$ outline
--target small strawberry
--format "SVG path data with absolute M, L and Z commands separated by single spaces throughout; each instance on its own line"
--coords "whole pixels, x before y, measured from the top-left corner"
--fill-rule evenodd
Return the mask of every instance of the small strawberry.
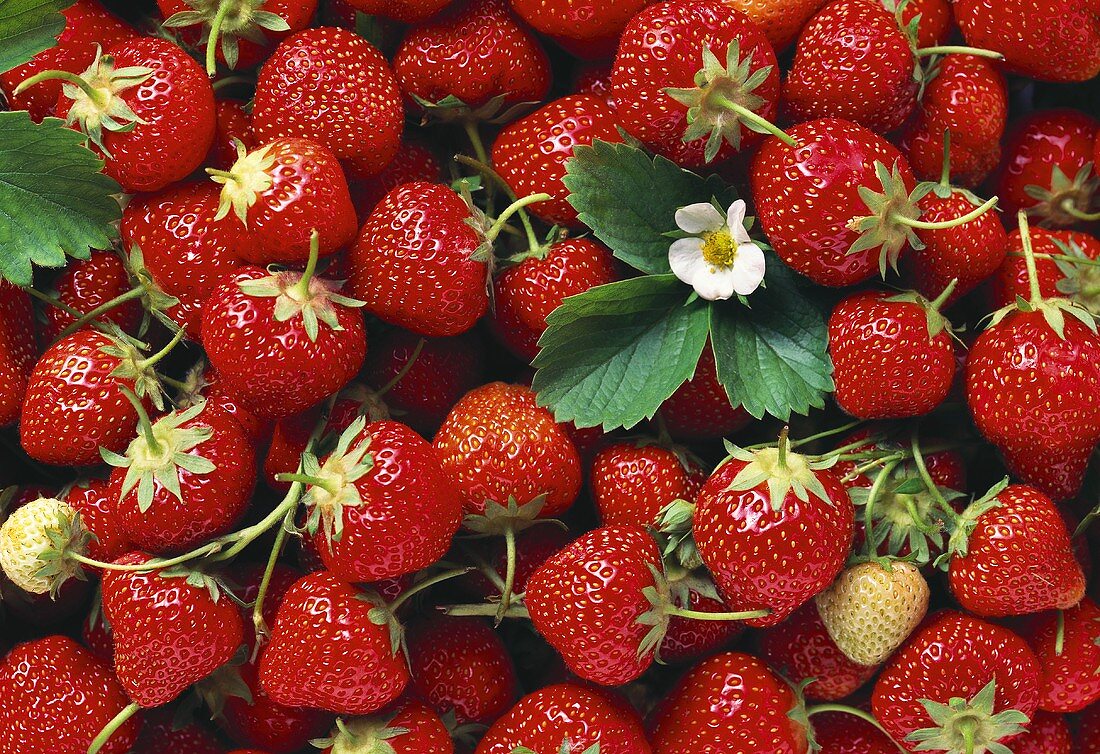
M 336 727 L 329 737 L 311 742 L 322 749 L 324 754 L 340 754 L 344 752 L 368 752 L 377 751 L 386 754 L 421 754 L 428 751 L 434 754 L 454 754 L 455 750 L 450 731 L 438 715 L 422 702 L 410 699 L 398 703 L 388 711 L 366 718 L 353 718 L 346 721 L 337 719 Z
M 64 501 L 69 504 L 80 517 L 81 526 L 94 536 L 87 542 L 87 554 L 91 559 L 106 562 L 111 562 L 123 556 L 132 549 L 124 531 L 117 508 L 117 492 L 112 496 L 108 480 L 93 477 L 74 483 L 64 494 Z
M 1039 684 L 1039 707 L 1044 710 L 1061 713 L 1078 712 L 1100 700 L 1100 676 L 1095 671 L 1100 665 L 1100 609 L 1093 600 L 1086 597 L 1076 605 L 1065 610 L 1044 613 L 1022 633 L 1039 660 L 1041 670 Z
M 53 295 L 58 301 L 83 314 L 90 314 L 102 305 L 118 303 L 94 320 L 100 322 L 113 322 L 122 332 L 135 333 L 142 319 L 142 306 L 136 299 L 143 295 L 143 290 L 133 287 L 125 264 L 119 255 L 108 251 L 92 251 L 88 260 L 72 260 L 53 281 Z M 55 341 L 64 330 L 76 323 L 77 319 L 73 314 L 59 307 L 50 306 L 45 308 L 46 324 L 42 331 L 46 341 Z M 120 296 L 128 296 L 129 301 L 115 302 Z
M 813 723 L 815 738 L 819 748 L 816 754 L 896 754 L 898 748 L 891 739 L 868 721 L 843 711 L 827 711 L 814 716 Z
M 81 525 L 76 511 L 67 503 L 56 498 L 42 497 L 31 501 L 12 512 L 0 527 L 0 564 L 7 579 L 24 592 L 34 595 L 49 593 L 54 598 L 58 597 L 62 586 L 72 577 L 85 578 L 77 558 L 85 553 L 91 536 Z
M 18 420 L 37 354 L 35 339 L 34 314 L 29 296 L 12 284 L 3 279 L 0 283 L 0 426 L 8 425 Z
M 352 199 L 359 219 L 365 221 L 390 190 L 402 184 L 419 181 L 432 183 L 439 182 L 443 179 L 442 165 L 432 149 L 426 142 L 405 135 L 395 156 L 383 170 L 375 175 L 360 179 L 350 170 L 348 176 Z
M 693 502 L 706 477 L 698 462 L 682 451 L 671 449 L 650 441 L 642 441 L 635 443 L 615 443 L 604 448 L 596 456 L 591 466 L 589 476 L 596 507 L 604 526 L 627 525 L 646 527 L 655 525 L 664 509 L 678 498 Z
M 1027 731 L 1012 742 L 1012 750 L 1014 754 L 1073 754 L 1080 751 L 1074 748 L 1069 725 L 1063 716 L 1040 710 L 1033 717 L 1026 726 Z
M 713 349 L 708 341 L 699 359 L 692 377 L 684 383 L 667 399 L 663 402 L 659 410 L 660 419 L 669 435 L 678 440 L 705 440 L 725 437 L 747 426 L 753 419 L 741 406 L 732 405 L 727 393 L 718 379 Z
M 731 610 L 720 597 L 711 579 L 701 572 L 687 572 L 666 563 L 669 586 L 673 607 L 693 611 L 693 617 L 670 616 L 667 628 L 656 655 L 663 664 L 681 664 L 692 663 L 710 655 L 732 641 L 743 632 L 743 625 L 739 621 L 721 620 L 709 620 L 699 617 L 699 613 L 728 614 Z

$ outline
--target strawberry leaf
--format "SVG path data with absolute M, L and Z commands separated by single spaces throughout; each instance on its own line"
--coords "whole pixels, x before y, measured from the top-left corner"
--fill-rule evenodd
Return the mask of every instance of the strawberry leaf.
M 0 144 L 0 220 L 0 276 L 18 285 L 29 285 L 32 281 L 32 265 L 62 267 L 68 256 L 87 259 L 90 248 L 107 249 L 117 232 L 111 224 L 121 217 L 121 207 L 113 196 L 122 190 L 112 179 L 100 173 L 102 162 L 81 144 L 85 137 L 56 118 L 47 118 L 40 124 L 34 124 L 26 112 L 0 112 L 0 133 L 5 134 Z
M 540 405 L 551 407 L 558 421 L 573 421 L 579 427 L 602 425 L 605 430 L 621 427 L 631 427 L 654 415 L 661 403 L 692 375 L 707 338 L 707 303 L 689 295 L 690 290 L 672 274 L 634 278 L 601 286 L 568 298 L 546 318 L 549 326 L 540 340 L 541 351 L 532 364 L 538 369 L 533 384 Z
M 716 199 L 724 209 L 737 199 L 736 192 L 716 177 L 705 179 L 660 156 L 653 157 L 634 146 L 597 141 L 591 146 L 577 146 L 566 164 L 567 174 L 564 181 L 570 192 L 568 200 L 577 209 L 580 220 L 592 228 L 596 236 L 611 249 L 617 258 L 645 274 L 664 274 L 670 271 L 668 260 L 670 237 L 665 234 L 676 231 L 675 212 L 680 207 Z
M 6 72 L 31 60 L 34 55 L 54 46 L 65 25 L 65 17 L 58 11 L 72 4 L 72 0 L 0 0 L 0 73 Z
M 768 253 L 765 285 L 748 297 L 748 307 L 732 302 L 715 302 L 710 305 L 710 336 L 715 355 L 718 377 L 733 405 L 740 405 L 758 420 L 766 413 L 785 421 L 794 413 L 807 414 L 811 408 L 823 408 L 825 395 L 833 391 L 832 366 L 827 353 L 827 330 L 821 312 L 799 291 L 792 272 L 772 254 Z

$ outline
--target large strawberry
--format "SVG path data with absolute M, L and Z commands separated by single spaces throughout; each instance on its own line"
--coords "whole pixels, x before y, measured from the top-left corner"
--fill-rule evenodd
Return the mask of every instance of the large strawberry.
M 570 53 L 579 57 L 591 59 L 602 59 L 611 57 L 614 53 L 621 33 L 633 15 L 645 7 L 648 0 L 619 0 L 613 3 L 605 3 L 598 0 L 557 0 L 553 2 L 542 0 L 512 0 L 511 5 L 520 16 L 537 31 L 549 36 Z
M 403 126 L 403 112 L 397 83 L 384 56 L 369 43 L 352 32 L 337 28 L 323 27 L 299 32 L 283 41 L 260 70 L 252 115 L 252 126 L 258 143 L 266 144 L 280 137 L 302 137 L 325 146 L 342 160 L 352 160 L 362 172 L 374 174 L 383 169 L 397 151 Z
M 106 251 L 92 251 L 88 260 L 72 260 L 53 281 L 53 297 L 71 309 L 86 315 L 104 306 L 105 310 L 95 321 L 112 322 L 127 334 L 136 332 L 142 318 L 142 306 L 136 299 L 144 295 L 144 291 L 133 286 L 125 264 L 117 253 Z M 43 331 L 44 338 L 49 341 L 56 340 L 62 332 L 77 323 L 77 317 L 64 308 L 49 306 L 44 312 L 47 321 Z
M 596 455 L 590 470 L 590 480 L 595 504 L 603 525 L 632 525 L 645 527 L 654 525 L 663 509 L 677 499 L 693 501 L 707 475 L 696 460 L 679 449 L 669 448 L 651 441 L 633 443 L 625 442 L 607 446 Z
M 34 334 L 34 315 L 29 296 L 5 280 L 0 282 L 0 426 L 10 424 L 18 420 L 37 353 Z
M 752 421 L 752 417 L 739 405 L 733 405 L 723 385 L 719 382 L 713 349 L 708 341 L 699 359 L 692 377 L 681 385 L 659 408 L 659 417 L 669 434 L 676 440 L 704 440 L 722 438 L 742 429 Z
M 632 18 L 622 35 L 612 71 L 612 85 L 619 125 L 650 149 L 688 168 L 726 158 L 761 139 L 759 134 L 775 129 L 767 123 L 775 117 L 779 93 L 779 72 L 775 54 L 762 31 L 746 15 L 720 0 L 689 0 L 685 2 L 660 2 L 647 7 Z
M 1022 633 L 1039 660 L 1041 669 L 1039 686 L 1040 694 L 1039 705 L 1041 709 L 1062 713 L 1078 712 L 1100 700 L 1100 676 L 1094 671 L 1100 664 L 1100 609 L 1094 601 L 1086 597 L 1079 604 L 1064 611 L 1053 611 L 1042 614 Z
M 454 754 L 454 743 L 449 729 L 436 713 L 422 702 L 410 699 L 398 703 L 388 710 L 373 716 L 339 721 L 329 737 L 312 741 L 313 745 L 323 749 L 323 754 L 338 754 L 342 752 L 375 751 L 386 754 L 420 754 L 425 751 L 434 754 Z M 237 752 L 232 754 L 250 754 L 247 752 Z

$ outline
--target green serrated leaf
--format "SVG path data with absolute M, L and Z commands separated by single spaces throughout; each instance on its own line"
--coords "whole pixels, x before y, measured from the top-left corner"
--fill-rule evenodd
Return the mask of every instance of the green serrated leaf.
M 568 200 L 577 209 L 580 220 L 592 228 L 596 236 L 612 250 L 616 257 L 638 270 L 650 274 L 669 273 L 668 253 L 670 242 L 666 233 L 676 230 L 675 211 L 680 207 L 717 198 L 724 209 L 737 198 L 736 192 L 716 177 L 703 178 L 660 156 L 654 157 L 631 145 L 597 141 L 591 146 L 578 146 L 566 164 L 567 172 L 564 182 L 570 192 Z
M 59 267 L 66 263 L 66 256 L 88 259 L 90 248 L 108 248 L 117 231 L 111 224 L 121 216 L 120 204 L 111 196 L 122 191 L 116 182 L 99 172 L 103 163 L 82 144 L 83 134 L 66 127 L 60 119 L 48 118 L 41 124 L 34 124 L 26 111 L 0 113 L 0 208 L 0 275 L 19 286 L 32 283 L 32 266 Z
M 605 430 L 632 426 L 654 415 L 660 404 L 692 375 L 707 338 L 707 303 L 699 299 L 687 304 L 689 289 L 672 274 L 634 278 L 601 286 L 568 298 L 547 318 L 548 328 L 540 340 L 541 351 L 533 363 L 537 370 L 533 385 L 540 405 L 550 406 L 559 421 L 574 421 L 578 427 L 602 425 Z
M 6 72 L 29 61 L 38 53 L 54 46 L 65 25 L 65 18 L 59 11 L 72 5 L 72 0 L 0 0 L 0 73 Z
M 825 395 L 833 390 L 832 365 L 827 353 L 827 328 L 821 313 L 798 289 L 792 273 L 774 254 L 767 253 L 766 288 L 759 289 L 748 297 L 751 309 L 729 302 L 716 302 L 710 306 L 710 331 L 719 380 L 734 405 L 742 405 L 753 417 L 760 418 L 766 413 L 786 421 L 792 413 L 807 414 L 811 408 L 823 408 Z

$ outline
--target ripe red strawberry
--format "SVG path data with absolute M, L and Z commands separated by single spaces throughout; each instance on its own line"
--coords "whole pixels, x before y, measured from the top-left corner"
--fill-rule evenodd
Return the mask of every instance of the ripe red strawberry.
M 799 721 L 798 708 L 802 705 L 794 690 L 762 661 L 746 654 L 729 652 L 709 658 L 688 671 L 669 692 L 652 716 L 650 723 L 650 739 L 654 754 L 688 754 L 705 751 L 742 752 L 768 752 L 772 754 L 805 754 L 809 749 L 806 723 Z
M 1079 712 L 1100 699 L 1100 677 L 1094 671 L 1100 664 L 1100 609 L 1093 600 L 1086 597 L 1080 603 L 1061 612 L 1046 612 L 1022 633 L 1039 660 L 1040 667 L 1039 694 L 1039 707 L 1044 710 L 1061 713 Z
M 562 683 L 545 687 L 526 696 L 492 725 L 477 747 L 475 754 L 512 754 L 526 750 L 543 754 L 557 754 L 563 750 L 570 753 L 592 751 L 597 747 L 600 754 L 650 754 L 651 750 L 637 713 L 624 701 L 608 690 L 571 683 Z
M 690 0 L 686 2 L 659 2 L 636 13 L 622 33 L 611 76 L 618 121 L 625 131 L 653 151 L 689 168 L 727 158 L 760 140 L 760 120 L 769 121 L 775 118 L 779 93 L 779 70 L 775 55 L 764 34 L 749 17 L 720 0 Z
M 950 323 L 938 312 L 944 298 L 931 301 L 918 294 L 893 294 L 882 291 L 867 291 L 847 296 L 834 308 L 828 323 L 828 349 L 834 365 L 835 399 L 843 410 L 859 419 L 904 418 L 923 415 L 933 410 L 945 400 L 954 380 L 956 363 Z
M 572 227 L 581 226 L 576 210 L 567 200 L 568 191 L 563 182 L 566 172 L 565 164 L 577 145 L 589 146 L 596 140 L 613 143 L 622 142 L 622 137 L 617 129 L 615 113 L 603 99 L 586 94 L 574 94 L 555 100 L 536 111 L 512 123 L 498 135 L 492 146 L 492 160 L 494 168 L 516 195 L 521 197 L 539 193 L 549 193 L 554 199 L 528 205 L 529 212 L 547 223 Z
M 53 281 L 53 296 L 71 308 L 86 314 L 122 295 L 132 291 L 133 287 L 125 264 L 116 253 L 105 251 L 92 251 L 89 260 L 72 260 Z M 142 306 L 137 300 L 131 300 L 117 306 L 96 319 L 100 322 L 112 322 L 124 332 L 131 333 L 136 332 L 142 317 Z M 76 321 L 76 317 L 59 307 L 48 306 L 44 310 L 47 322 L 43 330 L 43 338 L 48 341 L 54 341 L 61 332 Z M 134 297 L 142 294 L 135 292 Z
M 48 751 L 52 754 L 84 754 L 99 732 L 131 702 L 108 666 L 67 636 L 54 635 L 26 642 L 12 649 L 0 664 L 0 746 L 6 754 L 35 754 Z M 99 751 L 105 754 L 124 754 L 130 751 L 138 735 L 139 719 L 133 718 L 122 725 Z
M 954 21 L 950 0 L 910 0 L 906 3 L 895 0 L 878 0 L 889 10 L 901 13 L 899 22 L 905 29 L 916 20 L 916 47 L 921 48 L 947 44 L 954 30 Z
M 786 50 L 796 39 L 800 31 L 821 6 L 824 0 L 730 0 L 729 4 L 747 15 L 765 34 L 769 42 L 777 53 Z
M 934 617 L 896 653 L 876 683 L 873 696 L 873 713 L 893 739 L 910 751 L 925 750 L 966 751 L 964 741 L 973 740 L 973 751 L 999 751 L 995 744 L 1006 744 L 1017 735 L 1037 708 L 1039 667 L 1034 654 L 1020 637 L 1005 628 L 960 613 L 946 612 Z
M 465 0 L 452 5 L 437 17 L 414 26 L 407 32 L 393 60 L 394 69 L 405 95 L 414 99 L 421 107 L 441 103 L 444 111 L 462 107 L 491 117 L 519 103 L 539 101 L 545 97 L 550 85 L 549 61 L 537 38 L 520 23 L 504 0 Z
M 428 144 L 418 139 L 412 139 L 406 135 L 394 157 L 382 171 L 373 176 L 360 179 L 349 170 L 349 186 L 358 217 L 364 222 L 389 191 L 404 183 L 419 181 L 434 183 L 442 180 L 443 172 L 441 163 Z
M 180 183 L 159 193 L 141 195 L 132 199 L 124 210 L 121 225 L 121 235 L 124 247 L 130 250 L 132 266 L 145 270 L 153 285 L 180 302 L 166 309 L 165 314 L 187 331 L 189 337 L 196 338 L 200 336 L 202 307 L 221 279 L 240 265 L 240 257 L 249 242 L 247 235 L 231 218 L 215 219 L 219 204 L 219 190 L 212 182 Z
M 1027 725 L 1027 731 L 1013 742 L 1012 747 L 1013 754 L 1073 754 L 1079 750 L 1074 748 L 1069 726 L 1063 716 L 1041 710 L 1036 712 Z
M 132 549 L 124 531 L 117 509 L 118 493 L 112 494 L 107 480 L 93 477 L 73 484 L 64 495 L 64 499 L 80 516 L 81 526 L 94 535 L 87 543 L 87 557 L 103 562 L 111 562 L 123 556 Z
M 713 350 L 708 341 L 701 355 L 692 378 L 683 384 L 667 399 L 663 402 L 659 411 L 660 418 L 669 434 L 676 440 L 705 440 L 725 437 L 745 427 L 752 421 L 752 417 L 740 406 L 733 406 L 724 388 L 718 380 Z
M 335 155 L 326 147 L 303 138 L 282 136 L 249 153 L 243 145 L 238 145 L 238 159 L 228 171 L 208 169 L 213 181 L 222 185 L 217 219 L 227 216 L 232 209 L 235 219 L 245 227 L 248 241 L 238 252 L 245 261 L 262 266 L 275 263 L 290 265 L 304 265 L 309 257 L 312 233 L 318 233 L 319 256 L 328 257 L 354 238 L 357 230 L 357 220 L 343 171 Z
M 37 354 L 35 339 L 34 314 L 29 296 L 6 280 L 1 280 L 0 285 L 0 427 L 18 420 Z
M 491 724 L 510 708 L 518 695 L 518 682 L 515 669 L 503 641 L 488 623 L 479 618 L 438 616 L 423 621 L 410 628 L 407 639 L 412 693 L 424 700 L 440 715 L 452 712 L 459 726 L 469 723 Z
M 1074 263 L 1073 258 L 1087 260 L 1100 258 L 1100 240 L 1086 233 L 1066 230 L 1049 230 L 1033 226 L 1030 230 L 1031 245 L 1036 256 L 1035 265 L 1040 293 L 1045 298 L 1068 297 L 1095 313 L 1100 312 L 1096 295 L 1092 290 L 1092 281 L 1096 275 L 1095 267 Z M 1008 254 L 991 282 L 990 291 L 991 306 L 1001 308 L 1013 304 L 1019 296 L 1027 299 L 1030 294 L 1029 277 L 1023 251 L 1023 240 L 1018 230 L 1013 230 L 1008 236 Z M 1059 257 L 1070 257 L 1064 261 Z
M 380 709 L 399 697 L 409 680 L 408 668 L 400 650 L 400 637 L 390 635 L 395 627 L 380 598 L 373 592 L 360 592 L 328 572 L 323 571 L 303 576 L 285 595 L 277 613 L 270 642 L 260 656 L 260 680 L 267 694 L 278 703 L 289 706 L 308 706 L 344 715 L 364 715 Z
M 250 118 L 244 107 L 245 103 L 237 99 L 219 98 L 215 101 L 216 124 L 215 137 L 207 161 L 211 167 L 228 170 L 238 158 L 237 142 L 241 143 L 250 151 L 257 146 L 252 131 Z
M 1053 81 L 1084 81 L 1100 74 L 1100 8 L 1072 0 L 1006 0 L 995 4 L 987 0 L 956 0 L 953 6 L 954 16 L 969 45 L 997 51 L 1004 55 L 1007 67 L 1026 76 Z
M 707 475 L 695 460 L 682 452 L 649 441 L 635 443 L 615 443 L 604 448 L 596 456 L 591 466 L 589 477 L 595 504 L 603 526 L 626 525 L 646 527 L 655 525 L 663 509 L 677 499 L 693 502 Z
M 541 0 L 512 0 L 511 5 L 524 21 L 537 31 L 550 37 L 573 56 L 589 59 L 604 59 L 614 56 L 620 34 L 632 16 L 647 5 L 647 0 L 625 0 L 613 3 L 603 3 L 596 0 L 559 0 L 555 2 L 545 2 Z
M 1100 750 L 1100 736 L 1096 735 L 1100 732 L 1100 704 L 1094 704 L 1084 710 L 1078 717 L 1074 740 L 1077 747 L 1076 754 L 1097 754 Z
M 114 643 L 110 627 L 103 615 L 101 610 L 92 610 L 83 623 L 81 633 L 81 642 L 90 652 L 109 666 L 113 667 L 114 657 Z
M 802 691 L 808 699 L 835 701 L 849 696 L 865 684 L 877 672 L 877 667 L 858 665 L 844 655 L 830 636 L 820 617 L 816 604 L 811 602 L 798 609 L 785 621 L 760 633 L 760 655 L 769 665 L 783 672 L 784 676 L 794 682 L 813 679 Z
M 189 175 L 202 163 L 213 141 L 215 122 L 213 90 L 203 69 L 181 48 L 163 39 L 143 37 L 114 43 L 81 74 L 82 85 L 65 82 L 58 100 L 56 114 L 87 135 L 93 149 L 106 158 L 104 172 L 119 182 L 125 192 L 156 191 Z M 34 79 L 30 79 L 21 86 L 33 85 Z
M 601 244 L 588 238 L 568 238 L 541 248 L 499 274 L 494 282 L 492 329 L 509 349 L 528 362 L 538 354 L 537 342 L 546 328 L 546 317 L 568 297 L 582 293 L 593 287 L 613 282 L 619 277 L 611 251 Z
M 212 367 L 217 371 L 226 391 L 259 417 L 275 420 L 300 412 L 340 389 L 354 377 L 364 362 L 367 344 L 363 317 L 356 307 L 362 304 L 337 293 L 341 285 L 313 275 L 317 255 L 315 244 L 305 274 L 291 271 L 270 274 L 261 267 L 245 266 L 222 280 L 203 306 L 202 337 Z
M 891 739 L 869 722 L 856 716 L 843 711 L 830 711 L 815 715 L 812 719 L 815 737 L 819 748 L 817 754 L 896 754 L 898 749 Z
M 349 293 L 366 302 L 368 311 L 384 320 L 429 337 L 457 335 L 470 329 L 488 309 L 486 256 L 478 253 L 485 241 L 484 231 L 468 223 L 477 217 L 461 196 L 445 185 L 419 182 L 401 185 L 389 192 L 366 221 L 349 256 Z
M 143 707 L 157 707 L 172 701 L 190 685 L 204 678 L 231 659 L 244 640 L 243 623 L 235 604 L 219 590 L 211 577 L 188 571 L 154 570 L 148 572 L 109 570 L 104 573 L 102 584 L 104 612 L 112 627 L 115 644 L 115 670 L 122 685 L 131 699 Z M 151 557 L 134 551 L 115 562 L 119 565 L 145 564 Z
M 227 413 L 235 418 L 255 447 L 262 441 L 271 437 L 270 423 L 253 414 L 226 392 L 221 381 L 216 374 L 204 361 L 200 361 L 186 374 L 185 387 L 176 399 L 176 406 L 181 409 L 186 409 L 202 401 Z
M 1010 485 L 990 500 L 977 502 L 963 513 L 963 521 L 951 538 L 950 586 L 953 594 L 962 606 L 975 614 L 992 617 L 1018 615 L 1052 609 L 1065 609 L 1077 604 L 1085 593 L 1085 579 L 1074 557 L 1066 526 L 1053 502 L 1038 490 L 1024 485 Z
M 337 28 L 323 27 L 299 32 L 283 41 L 260 70 L 252 115 L 252 126 L 257 143 L 266 144 L 280 137 L 302 137 L 325 146 L 341 159 L 354 161 L 358 170 L 372 175 L 381 171 L 397 152 L 403 125 L 403 114 L 398 86 L 386 60 L 378 50 L 353 32 Z
M 1068 109 L 1055 109 L 1031 113 L 1016 122 L 1005 140 L 1001 165 L 993 180 L 994 189 L 1001 199 L 1002 210 L 1013 213 L 1024 208 L 1039 221 L 1056 226 L 1074 225 L 1079 222 L 1078 215 L 1089 212 L 1099 181 L 1093 168 L 1093 146 L 1100 124 L 1096 119 L 1079 111 Z
M 347 751 L 378 751 L 395 754 L 420 754 L 424 752 L 435 754 L 454 754 L 455 750 L 450 731 L 437 714 L 420 701 L 409 699 L 399 703 L 387 711 L 368 718 L 357 718 L 339 722 L 329 738 L 313 742 L 323 748 L 323 754 L 332 754 Z
M 134 29 L 104 9 L 98 0 L 79 0 L 61 11 L 65 18 L 64 28 L 57 38 L 57 44 L 35 55 L 32 60 L 0 75 L 0 88 L 11 110 L 28 110 L 32 119 L 37 122 L 54 113 L 62 87 L 62 80 L 52 79 L 18 94 L 13 93 L 21 82 L 43 71 L 61 70 L 76 74 L 83 72 L 95 60 L 97 44 L 106 48 L 137 35 Z
M 421 22 L 431 17 L 452 2 L 452 0 L 345 0 L 353 7 L 359 11 L 370 15 L 378 15 L 408 24 Z

